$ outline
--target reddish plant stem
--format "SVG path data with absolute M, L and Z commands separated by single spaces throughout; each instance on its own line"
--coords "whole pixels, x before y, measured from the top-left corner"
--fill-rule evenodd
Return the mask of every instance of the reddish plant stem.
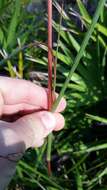
M 52 172 L 52 170 L 51 161 L 48 161 L 48 175 L 51 176 Z
M 51 111 L 53 101 L 52 98 L 52 64 L 53 60 L 52 49 L 52 0 L 48 0 L 48 110 Z M 51 173 L 51 163 L 49 159 L 48 161 L 48 172 L 50 176 Z

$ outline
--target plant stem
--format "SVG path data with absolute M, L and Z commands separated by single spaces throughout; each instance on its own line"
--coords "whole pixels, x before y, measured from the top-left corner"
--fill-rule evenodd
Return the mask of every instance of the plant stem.
M 100 15 L 100 14 L 105 2 L 107 1 L 105 0 L 100 0 L 98 4 L 98 6 L 93 18 L 91 25 L 83 41 L 80 49 L 74 61 L 74 63 L 69 73 L 67 79 L 66 77 L 65 83 L 64 83 L 59 95 L 57 99 L 53 105 L 51 111 L 51 112 L 55 112 L 56 109 L 60 101 L 64 94 L 65 90 L 66 90 L 69 83 L 73 74 L 75 71 L 80 61 L 83 56 L 85 50 L 88 44 L 90 38 L 94 30 L 96 24 Z M 48 149 L 47 154 L 48 154 L 47 156 L 50 161 L 51 159 L 51 149 L 52 139 L 52 135 L 49 135 L 48 140 Z
M 48 110 L 51 110 L 52 104 L 52 59 L 53 61 L 52 50 L 51 52 L 52 48 L 52 0 L 48 0 L 48 78 L 49 76 L 48 83 L 48 91 L 49 89 L 48 96 Z
M 24 66 L 23 61 L 23 54 L 21 50 L 19 53 L 18 69 L 20 77 L 21 78 L 23 78 L 23 70 Z M 20 40 L 18 40 L 19 48 L 21 48 L 21 44 Z
M 57 45 L 55 58 L 54 63 L 54 76 L 53 89 L 54 93 L 56 89 L 56 81 L 57 69 L 57 65 L 58 55 L 59 47 L 60 39 L 60 35 L 62 22 L 63 15 L 62 17 L 63 9 L 63 2 L 62 2 L 60 15 L 59 26 L 58 30 L 58 34 Z
M 52 64 L 53 60 L 52 49 L 52 0 L 48 0 L 48 110 L 51 111 L 53 101 L 52 98 Z M 51 159 L 50 154 L 51 150 L 52 138 L 53 137 L 49 136 L 48 139 L 49 144 L 48 142 L 47 152 L 47 156 L 48 168 L 48 172 L 50 176 L 51 174 Z

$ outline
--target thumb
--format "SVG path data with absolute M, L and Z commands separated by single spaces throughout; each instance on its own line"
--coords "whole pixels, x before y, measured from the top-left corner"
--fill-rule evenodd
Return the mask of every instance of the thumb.
M 26 148 L 26 149 L 32 147 L 40 147 L 44 142 L 44 138 L 55 129 L 56 125 L 56 119 L 54 115 L 54 114 L 51 113 L 46 111 L 40 111 L 42 112 L 35 113 L 28 115 L 25 116 L 19 119 L 15 122 L 13 123 L 14 125 L 14 129 L 17 133 L 17 134 L 20 138 L 20 140 L 23 140 L 25 144 Z

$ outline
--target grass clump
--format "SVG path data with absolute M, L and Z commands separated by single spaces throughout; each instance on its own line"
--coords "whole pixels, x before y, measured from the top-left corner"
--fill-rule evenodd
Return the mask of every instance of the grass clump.
M 46 161 L 45 157 L 46 153 L 47 143 L 39 149 L 28 150 L 24 157 L 19 163 L 17 167 L 17 171 L 8 189 L 11 190 L 18 189 L 22 190 L 28 189 L 67 190 L 71 189 L 76 190 L 96 190 L 106 190 L 107 188 L 106 182 L 107 178 L 106 156 L 107 140 L 107 112 L 106 108 L 107 100 L 107 83 L 106 70 L 107 48 L 107 43 L 106 39 L 107 35 L 107 26 L 106 21 L 107 17 L 105 0 L 101 0 L 97 2 L 97 8 L 94 15 L 92 16 L 83 4 L 81 0 L 77 0 L 76 5 L 74 10 L 69 4 L 69 10 L 66 12 L 64 3 L 63 10 L 61 5 L 56 1 L 53 2 L 55 11 L 59 14 L 59 22 L 54 19 L 53 21 L 54 35 L 57 36 L 60 28 L 60 36 L 57 44 L 57 40 L 53 40 L 53 55 L 57 57 L 57 63 L 56 90 L 61 94 L 53 105 L 52 110 L 54 112 L 63 94 L 67 100 L 68 104 L 64 114 L 66 121 L 65 129 L 60 132 L 53 135 L 53 141 L 51 157 L 52 163 L 52 176 L 48 176 Z M 0 71 L 6 75 L 10 75 L 14 77 L 25 78 L 29 80 L 29 71 L 40 71 L 46 74 L 47 70 L 47 45 L 45 42 L 47 38 L 47 33 L 45 23 L 47 21 L 41 21 L 37 23 L 38 14 L 27 13 L 26 10 L 25 5 L 19 4 L 19 1 L 11 4 L 13 11 L 11 12 L 8 2 L 4 5 L 8 6 L 8 12 L 4 10 L 2 14 L 5 24 L 10 20 L 8 26 L 10 35 L 6 31 L 5 26 L 2 26 L 1 39 L 1 61 L 0 59 L 1 66 Z M 20 9 L 23 10 L 20 19 L 15 17 Z M 16 13 L 16 3 L 18 8 Z M 30 19 L 34 25 L 30 24 Z M 7 13 L 6 17 L 3 16 Z M 47 85 L 45 81 L 45 86 Z

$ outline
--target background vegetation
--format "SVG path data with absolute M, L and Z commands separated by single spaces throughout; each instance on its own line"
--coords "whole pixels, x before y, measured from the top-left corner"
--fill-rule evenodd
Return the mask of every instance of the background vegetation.
M 39 149 L 32 149 L 28 150 L 23 158 L 18 164 L 16 174 L 7 190 L 33 190 L 37 189 L 48 190 L 102 190 L 107 190 L 107 136 L 107 67 L 106 63 L 107 57 L 107 8 L 106 4 L 102 10 L 100 17 L 79 65 L 70 82 L 66 91 L 65 96 L 67 103 L 67 107 L 64 113 L 66 121 L 65 129 L 60 132 L 54 134 L 54 142 L 52 148 L 52 169 L 53 173 L 51 177 L 48 176 L 47 171 L 47 167 L 45 155 L 46 151 L 46 144 Z M 12 0 L 0 0 L 0 71 L 1 75 L 27 79 L 37 83 L 37 72 L 47 73 L 47 27 L 46 2 L 42 1 Z M 70 2 L 65 0 L 63 11 L 61 7 L 61 1 L 53 1 L 53 7 L 54 11 L 53 20 L 53 28 L 54 37 L 53 42 L 54 55 L 57 56 L 57 84 L 56 89 L 59 92 L 63 84 L 76 56 L 80 49 L 81 44 L 88 29 L 89 29 L 92 18 L 97 6 L 98 1 L 85 1 L 85 4 L 80 0 Z M 43 80 L 42 85 L 47 87 L 47 80 Z M 58 52 L 56 52 L 57 46 L 57 39 L 59 36 L 58 45 Z

